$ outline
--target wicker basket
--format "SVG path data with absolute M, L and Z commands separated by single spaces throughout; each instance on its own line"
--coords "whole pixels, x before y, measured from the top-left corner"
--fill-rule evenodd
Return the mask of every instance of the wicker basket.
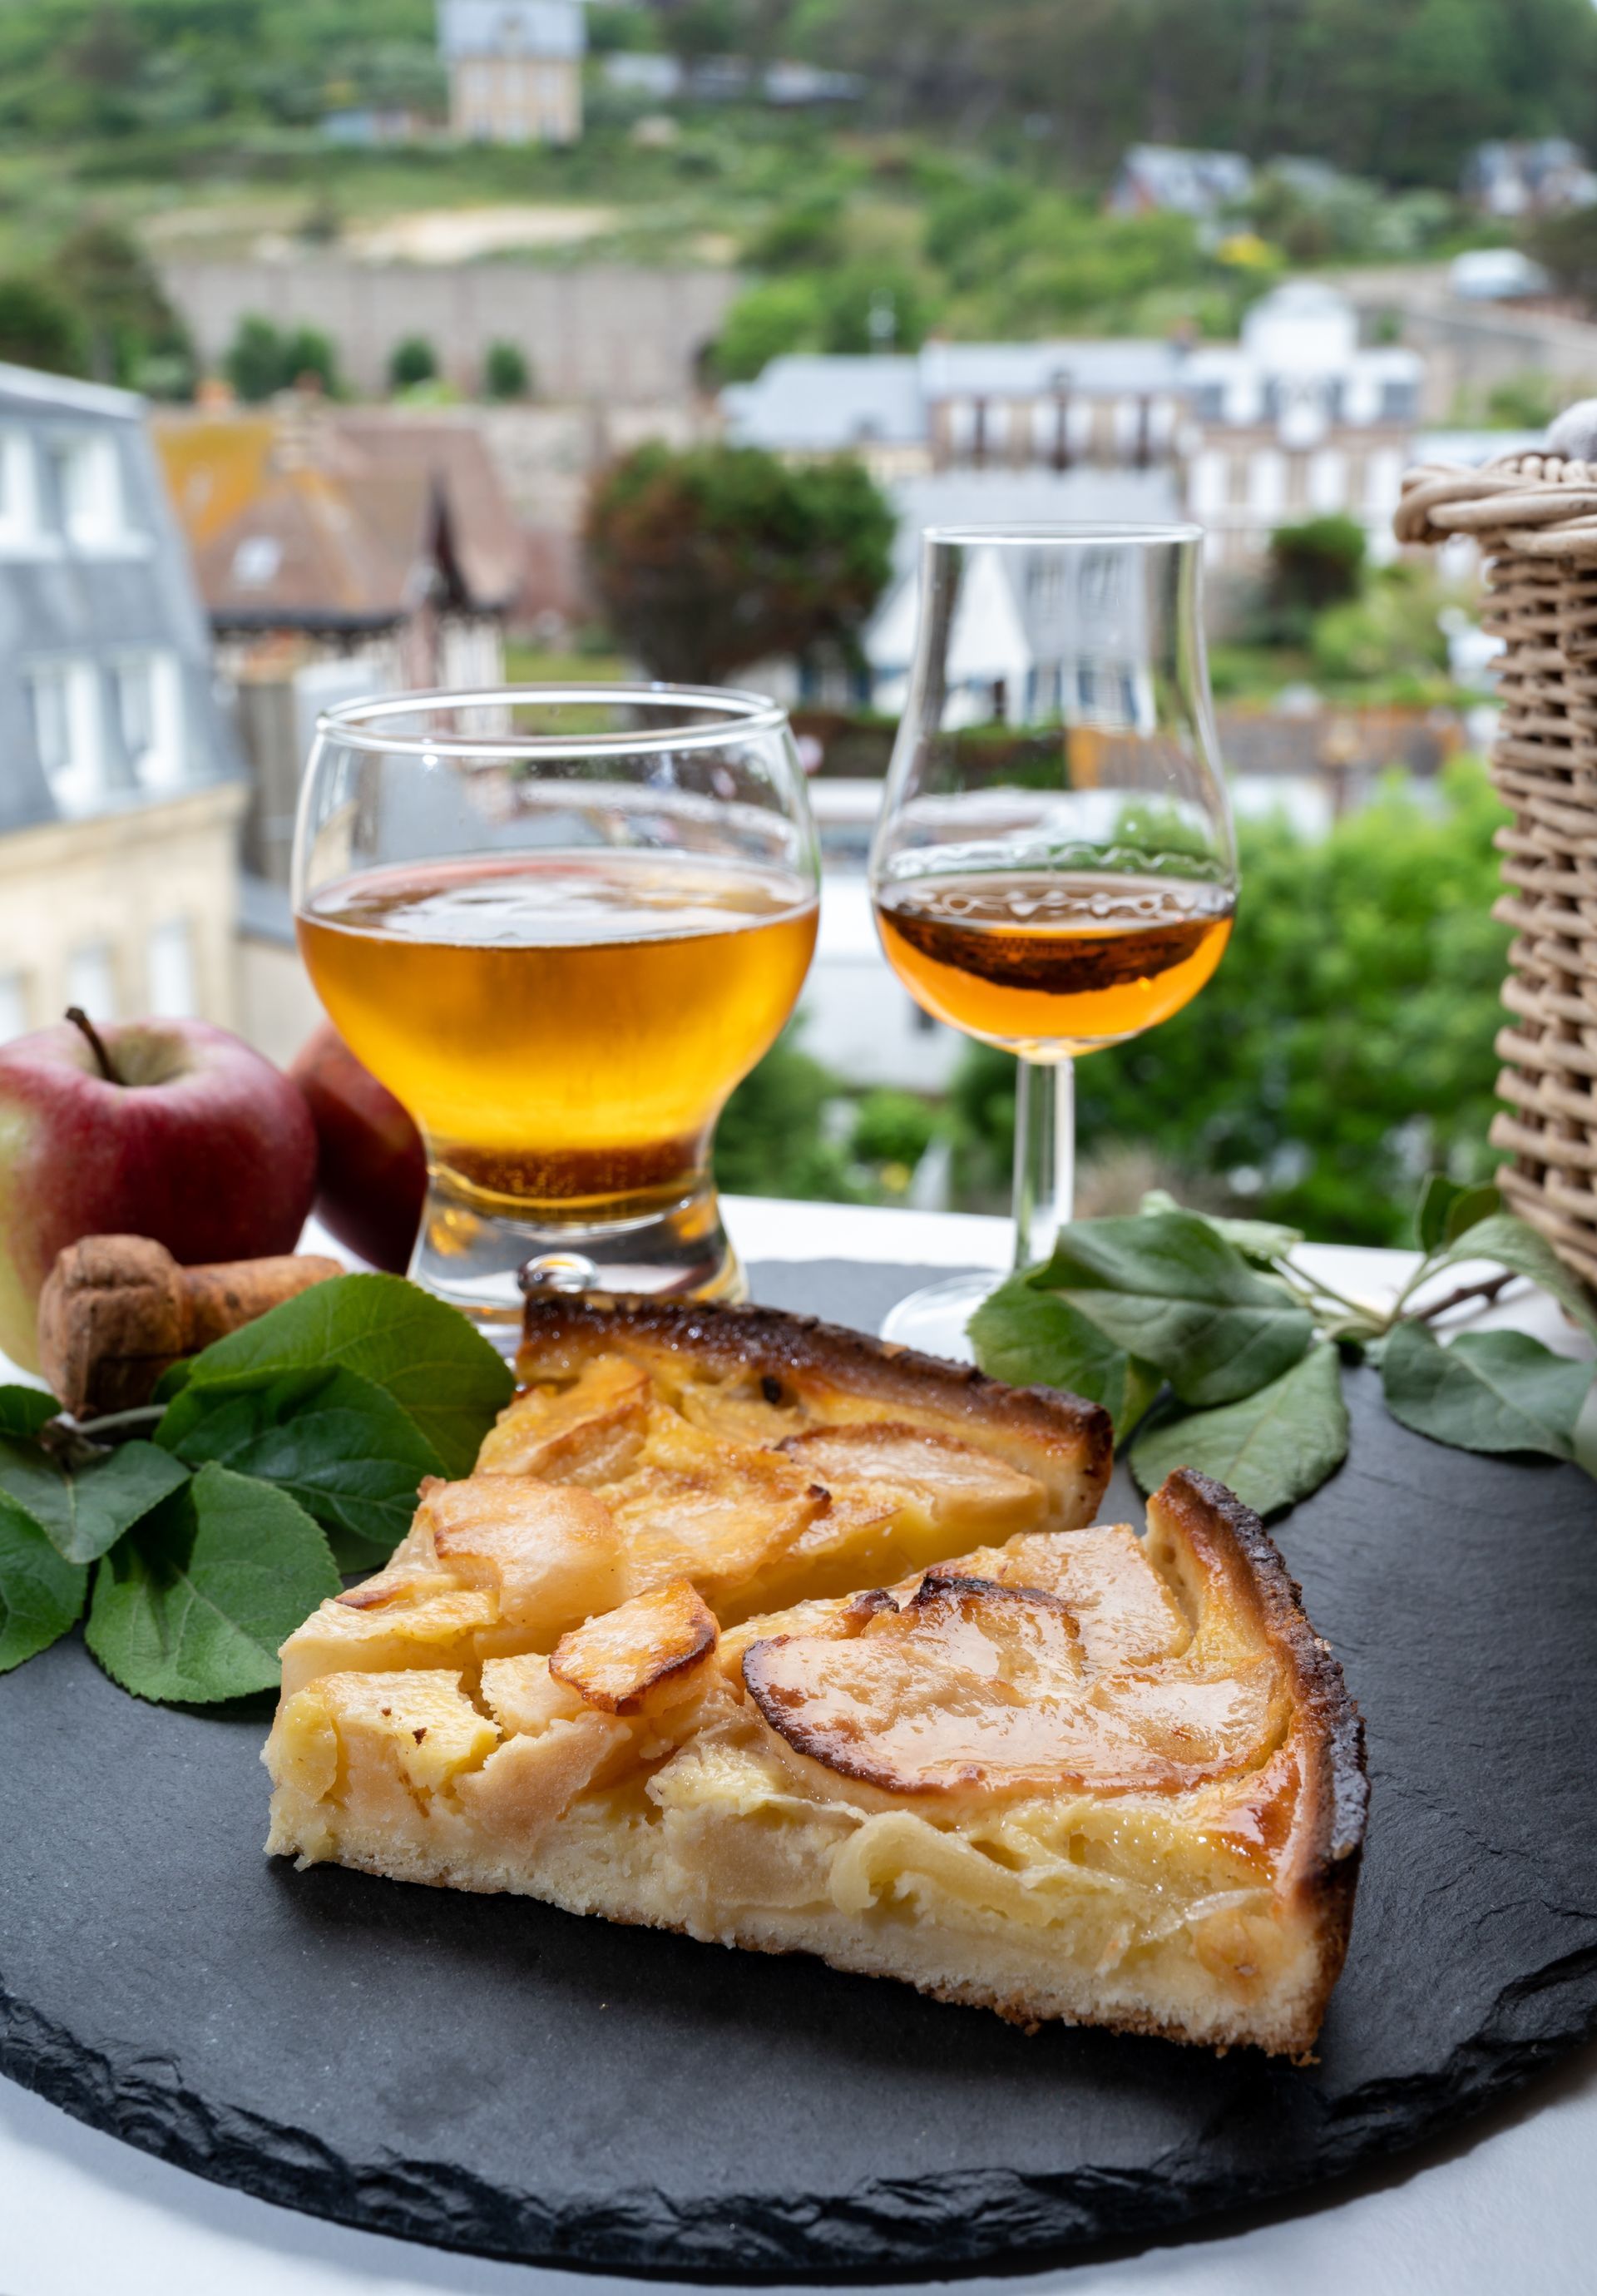
M 1597 463 L 1534 455 L 1503 459 L 1479 469 L 1419 468 L 1405 480 L 1396 526 L 1400 540 L 1419 545 L 1467 533 L 1486 555 L 1484 626 L 1505 642 L 1498 675 L 1503 718 L 1490 762 L 1494 780 L 1514 817 L 1497 835 L 1507 890 L 1494 913 L 1515 930 L 1502 999 L 1513 1019 L 1495 1040 L 1504 1067 L 1496 1089 L 1507 1106 L 1494 1120 L 1490 1140 L 1512 1156 L 1496 1176 L 1507 1201 L 1550 1240 L 1569 1267 L 1597 1286 Z

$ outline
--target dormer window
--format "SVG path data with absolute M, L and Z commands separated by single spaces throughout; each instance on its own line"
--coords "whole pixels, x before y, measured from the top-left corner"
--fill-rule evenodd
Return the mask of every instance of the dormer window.
M 36 545 L 40 527 L 37 480 L 32 443 L 22 430 L 0 430 L 0 549 Z
M 176 659 L 167 653 L 143 652 L 121 655 L 112 665 L 113 689 L 118 722 L 123 750 L 142 789 L 153 794 L 180 787 L 184 777 L 181 672 Z
M 46 443 L 60 529 L 73 547 L 89 553 L 125 548 L 130 537 L 119 455 L 115 439 L 102 432 L 54 435 Z
M 25 680 L 38 762 L 61 815 L 71 817 L 94 812 L 105 798 L 106 788 L 95 668 L 88 660 L 69 660 L 39 664 L 28 672 Z
M 283 554 L 281 543 L 272 536 L 250 536 L 242 539 L 236 547 L 232 564 L 232 578 L 240 587 L 258 588 L 270 585 L 278 572 Z

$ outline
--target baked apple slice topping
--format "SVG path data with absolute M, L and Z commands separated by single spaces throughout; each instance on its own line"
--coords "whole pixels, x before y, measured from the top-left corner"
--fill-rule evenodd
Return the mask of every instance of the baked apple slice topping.
M 612 1714 L 632 1714 L 686 1689 L 687 1680 L 715 1651 L 719 1635 L 716 1620 L 688 1579 L 680 1577 L 564 1635 L 549 1660 L 549 1673 L 590 1705 Z
M 1176 1661 L 1092 1675 L 1068 1603 L 1041 1589 L 931 1570 L 901 1604 L 884 1595 L 840 1610 L 825 1631 L 757 1640 L 743 1653 L 743 1683 L 764 1720 L 796 1751 L 841 1775 L 897 1795 L 1022 1794 L 1078 1788 L 1098 1792 L 1179 1792 L 1263 1763 L 1279 1735 L 1274 1666 L 1262 1652 L 1216 1675 Z
M 815 1429 L 788 1438 L 780 1447 L 783 1453 L 830 1488 L 843 1484 L 875 1486 L 891 1493 L 897 1505 L 910 1504 L 924 1513 L 932 1528 L 966 1533 L 974 1540 L 1001 1541 L 1043 1521 L 1048 1499 L 1041 1482 L 971 1443 L 941 1431 L 899 1422 L 864 1422 Z

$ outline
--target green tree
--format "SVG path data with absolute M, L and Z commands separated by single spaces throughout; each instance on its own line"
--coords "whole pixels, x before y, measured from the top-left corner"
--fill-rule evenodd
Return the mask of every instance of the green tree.
M 531 377 L 528 360 L 519 346 L 508 340 L 496 340 L 488 346 L 484 360 L 483 381 L 484 395 L 489 399 L 505 401 L 523 399 L 531 394 Z
M 826 1134 L 826 1112 L 843 1090 L 839 1079 L 799 1047 L 800 1023 L 795 1022 L 731 1095 L 717 1127 L 714 1158 L 717 1184 L 727 1192 L 809 1200 L 851 1201 L 857 1193 L 850 1183 L 844 1151 Z
M 1184 1011 L 1147 1036 L 1081 1061 L 1077 1075 L 1079 1133 L 1087 1153 L 1134 1143 L 1192 1176 L 1220 1176 L 1263 1216 L 1287 1220 L 1325 1240 L 1384 1244 L 1405 1242 L 1418 1170 L 1441 1168 L 1463 1180 L 1487 1176 L 1494 1160 L 1486 1144 L 1498 1063 L 1494 1046 L 1509 934 L 1490 914 L 1500 887 L 1492 835 L 1504 816 L 1479 767 L 1466 763 L 1448 772 L 1440 810 L 1395 789 L 1314 840 L 1277 820 L 1241 825 L 1242 886 L 1233 942 L 1215 981 Z M 973 1046 L 964 1059 L 953 1097 L 958 1124 L 991 1190 L 1006 1176 L 1013 1134 L 1013 1068 L 1004 1055 Z
M 405 338 L 395 346 L 389 358 L 389 374 L 390 386 L 396 392 L 436 380 L 438 369 L 436 353 L 430 340 L 419 335 Z
M 59 249 L 53 266 L 53 278 L 82 316 L 86 333 L 90 368 L 98 379 L 148 391 L 160 398 L 184 398 L 192 393 L 195 360 L 187 330 L 166 295 L 152 263 L 127 232 L 107 220 L 93 220 L 79 226 Z
M 279 332 L 271 322 L 259 315 L 247 314 L 241 317 L 223 361 L 224 370 L 240 400 L 251 405 L 263 402 L 285 385 L 284 344 Z
M 774 358 L 793 352 L 822 349 L 825 332 L 823 296 L 819 283 L 810 275 L 801 275 L 759 283 L 747 290 L 728 309 L 714 348 L 712 364 L 721 381 L 734 382 L 756 378 Z
M 756 660 L 807 653 L 825 642 L 850 648 L 889 579 L 894 512 L 860 464 L 847 458 L 796 469 L 758 449 L 709 444 L 679 451 L 651 441 L 601 472 L 590 492 L 585 535 L 589 573 L 610 624 L 621 644 L 657 676 L 713 684 Z
M 24 274 L 0 278 L 0 361 L 59 373 L 81 376 L 87 371 L 86 348 L 82 322 L 74 309 L 51 285 Z

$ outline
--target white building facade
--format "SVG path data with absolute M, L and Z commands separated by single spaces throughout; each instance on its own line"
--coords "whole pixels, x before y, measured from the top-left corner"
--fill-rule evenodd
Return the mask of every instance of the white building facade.
M 881 481 L 896 488 L 933 473 L 982 473 L 1032 481 L 1038 489 L 1033 520 L 1061 514 L 1045 498 L 1049 485 L 1084 473 L 1162 473 L 1172 509 L 1205 525 L 1211 563 L 1242 571 L 1261 559 L 1277 526 L 1333 512 L 1357 520 L 1376 558 L 1391 554 L 1390 522 L 1419 419 L 1422 360 L 1406 348 L 1361 346 L 1354 308 L 1336 291 L 1313 281 L 1287 283 L 1251 308 L 1236 343 L 1063 340 L 1022 344 L 928 343 L 917 356 L 878 358 L 797 356 L 774 360 L 757 381 L 723 393 L 727 436 L 799 457 L 856 451 Z

